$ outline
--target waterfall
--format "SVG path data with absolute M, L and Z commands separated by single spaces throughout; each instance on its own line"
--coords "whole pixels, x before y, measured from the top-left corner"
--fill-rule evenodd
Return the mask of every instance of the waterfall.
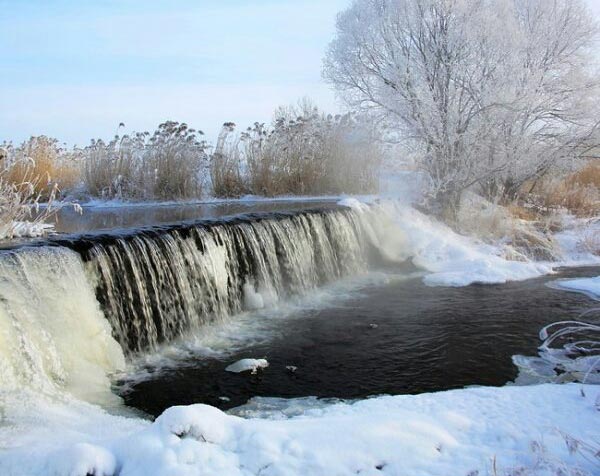
M 186 223 L 173 226 L 104 235 L 59 237 L 38 245 L 0 251 L 0 411 L 7 395 L 23 389 L 46 395 L 68 394 L 87 401 L 111 404 L 110 375 L 125 368 L 125 355 L 155 350 L 160 344 L 193 334 L 200 335 L 204 324 L 232 318 L 244 310 L 254 310 L 303 293 L 336 279 L 366 271 L 373 240 L 372 214 L 350 209 L 328 209 L 281 214 L 257 215 L 217 222 Z
M 124 355 L 119 345 L 111 335 L 111 329 L 101 311 L 92 286 L 87 277 L 82 260 L 76 252 L 60 247 L 44 247 L 0 252 L 0 397 L 4 398 L 9 391 L 27 388 L 39 393 L 52 394 L 63 391 L 86 400 L 106 403 L 115 397 L 110 392 L 108 374 L 124 368 Z
M 365 270 L 367 265 L 367 248 L 364 241 L 359 212 L 341 209 L 337 210 L 304 212 L 292 215 L 272 215 L 228 222 L 182 226 L 160 232 L 152 230 L 97 243 L 82 252 L 95 278 L 97 297 L 119 343 L 127 353 L 155 349 L 161 342 L 169 341 L 198 330 L 206 323 L 225 319 L 242 311 L 273 304 L 277 300 L 304 293 L 327 282 Z

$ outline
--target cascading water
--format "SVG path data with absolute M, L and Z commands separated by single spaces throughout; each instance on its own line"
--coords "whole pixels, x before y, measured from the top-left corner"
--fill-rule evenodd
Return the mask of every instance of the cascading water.
M 350 208 L 252 217 L 210 224 L 185 224 L 174 227 L 140 231 L 130 234 L 53 240 L 52 245 L 0 251 L 0 397 L 23 388 L 46 394 L 69 394 L 87 401 L 110 403 L 110 374 L 125 368 L 125 354 L 153 350 L 163 342 L 168 342 L 190 333 L 201 333 L 203 324 L 228 318 L 242 311 L 272 305 L 278 300 L 304 293 L 322 284 L 366 270 L 372 237 L 370 222 L 375 214 Z
M 87 277 L 80 256 L 72 250 L 56 247 L 46 247 L 4 252 L 0 253 L 0 397 L 4 397 L 8 392 L 24 388 L 46 394 L 64 391 L 85 400 L 105 403 L 112 398 L 108 374 L 124 368 L 124 356 L 119 344 L 112 338 L 109 324 L 104 317 L 94 294 L 94 289 Z
M 193 226 L 161 233 L 142 234 L 95 245 L 84 254 L 97 278 L 97 295 L 116 337 L 128 353 L 156 348 L 159 343 L 172 340 L 215 320 L 221 320 L 244 310 L 260 307 L 291 295 L 296 295 L 338 278 L 364 270 L 368 261 L 358 213 L 350 210 L 336 210 L 204 226 Z

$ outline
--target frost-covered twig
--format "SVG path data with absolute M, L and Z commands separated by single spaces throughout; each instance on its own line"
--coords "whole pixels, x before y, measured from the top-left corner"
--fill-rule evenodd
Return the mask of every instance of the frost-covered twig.
M 538 378 L 556 381 L 576 381 L 589 384 L 600 384 L 600 325 L 592 322 L 572 321 L 559 321 L 546 326 L 539 333 L 540 338 L 543 342 L 539 348 L 539 357 L 530 357 L 516 356 L 512 359 L 520 369 Z M 598 308 L 590 311 L 597 312 Z
M 65 204 L 56 200 L 59 190 L 57 183 L 52 185 L 49 190 L 46 203 L 43 207 L 40 202 L 43 193 L 39 189 L 41 178 L 33 175 L 33 167 L 29 167 L 21 182 L 17 183 L 9 180 L 7 176 L 8 169 L 0 171 L 0 240 L 12 238 L 16 236 L 41 236 L 52 227 L 47 221 Z M 81 212 L 81 206 L 73 204 L 76 211 Z

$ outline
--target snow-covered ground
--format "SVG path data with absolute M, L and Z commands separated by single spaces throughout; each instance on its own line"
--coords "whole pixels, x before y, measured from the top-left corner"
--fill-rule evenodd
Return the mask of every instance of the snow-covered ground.
M 569 215 L 565 215 L 562 220 L 563 229 L 554 235 L 554 239 L 558 244 L 562 252 L 562 265 L 565 266 L 593 265 L 600 264 L 600 217 L 584 219 L 579 219 Z
M 463 475 L 595 475 L 600 470 L 598 460 L 585 449 L 588 444 L 597 450 L 600 416 L 595 400 L 600 392 L 599 387 L 570 384 L 495 388 L 474 388 L 421 395 L 384 396 L 351 403 L 316 404 L 316 399 L 259 399 L 239 411 L 245 418 L 226 414 L 205 404 L 170 408 L 151 425 L 140 420 L 107 415 L 96 408 L 54 403 L 44 408 L 38 424 L 61 420 L 64 429 L 33 446 L 23 435 L 17 436 L 12 449 L 4 449 L 0 456 L 0 474 L 7 476 L 87 475 L 151 476 L 322 475 L 423 475 L 440 476 Z
M 489 284 L 528 279 L 552 273 L 555 267 L 566 266 L 600 265 L 600 257 L 585 248 L 582 238 L 595 233 L 598 222 L 589 220 L 581 221 L 571 219 L 566 222 L 568 227 L 556 236 L 556 244 L 559 261 L 553 262 L 543 262 L 530 259 L 500 240 L 495 243 L 488 243 L 476 237 L 459 234 L 443 223 L 407 205 L 394 200 L 377 201 L 352 198 L 347 198 L 338 202 L 339 205 L 352 208 L 368 215 L 370 207 L 365 204 L 370 203 L 379 209 L 374 215 L 368 235 L 372 241 L 388 258 L 398 261 L 409 259 L 418 267 L 428 272 L 424 279 L 425 284 L 437 286 L 464 286 L 474 283 L 482 283 Z
M 18 221 L 11 224 L 10 236 L 17 238 L 30 238 L 43 236 L 55 227 L 51 224 L 40 222 Z M 4 239 L 7 235 L 0 234 L 0 239 Z

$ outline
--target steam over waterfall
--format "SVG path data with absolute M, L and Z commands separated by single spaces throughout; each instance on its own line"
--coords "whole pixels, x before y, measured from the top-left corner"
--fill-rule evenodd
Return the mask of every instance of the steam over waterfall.
M 192 332 L 200 332 L 204 323 L 228 318 L 241 311 L 270 305 L 289 296 L 303 293 L 324 283 L 365 270 L 370 240 L 367 213 L 346 209 L 248 217 L 228 222 L 180 225 L 176 227 L 133 232 L 129 235 L 108 235 L 54 240 L 52 246 L 26 247 L 14 250 L 0 250 L 0 397 L 5 390 L 27 388 L 46 393 L 61 389 L 89 401 L 106 401 L 111 398 L 108 375 L 125 367 L 124 354 L 154 349 L 159 344 Z
M 209 321 L 223 319 L 244 310 L 263 306 L 290 295 L 298 294 L 335 279 L 365 269 L 367 260 L 358 213 L 350 210 L 330 210 L 204 226 L 193 226 L 162 233 L 139 234 L 94 246 L 85 254 L 98 278 L 97 296 L 119 342 L 129 352 L 155 348 L 161 341 L 168 341 L 198 328 Z

